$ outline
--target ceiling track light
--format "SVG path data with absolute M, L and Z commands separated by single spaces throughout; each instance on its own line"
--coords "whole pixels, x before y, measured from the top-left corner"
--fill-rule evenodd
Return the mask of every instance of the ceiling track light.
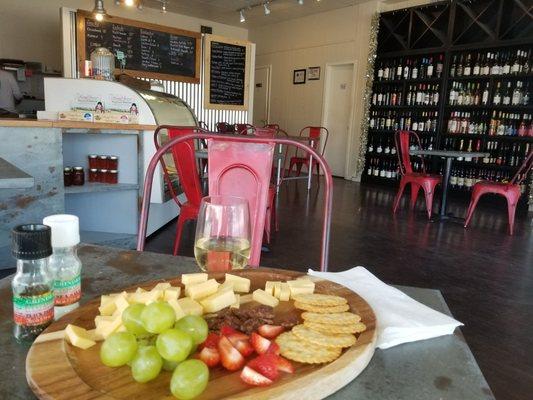
M 244 11 L 242 8 L 239 12 L 240 20 L 241 23 L 244 23 L 246 20 L 244 13 Z
M 264 9 L 264 13 L 265 15 L 269 15 L 271 12 L 271 11 L 269 7 L 269 3 L 267 2 L 266 1 L 263 5 Z
M 166 0 L 162 0 L 161 12 L 164 13 L 168 12 L 167 11 L 167 2 Z
M 104 7 L 104 5 L 103 0 L 95 0 L 95 5 L 93 11 L 94 16 L 97 21 L 102 21 L 107 13 Z

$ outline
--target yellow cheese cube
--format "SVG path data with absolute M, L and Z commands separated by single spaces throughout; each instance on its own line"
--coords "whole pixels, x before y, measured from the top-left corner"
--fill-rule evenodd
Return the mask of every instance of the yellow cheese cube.
M 159 300 L 163 297 L 163 291 L 161 290 L 153 290 L 145 292 L 135 293 L 130 296 L 130 302 L 132 303 L 136 303 L 149 304 L 155 302 Z
M 192 285 L 188 285 L 185 290 L 185 294 L 193 300 L 203 298 L 211 295 L 217 292 L 219 284 L 215 279 L 210 279 L 210 280 L 200 283 Z
M 116 316 L 114 320 L 108 321 L 102 321 L 98 323 L 95 330 L 95 334 L 102 336 L 104 339 L 114 332 L 122 325 L 122 321 L 121 316 Z
M 178 320 L 185 316 L 186 314 L 178 302 L 178 300 L 176 299 L 171 299 L 167 301 L 169 305 L 173 308 L 175 312 L 176 320 Z
M 104 340 L 104 338 L 100 335 L 96 333 L 96 329 L 90 329 L 92 330 L 87 330 L 87 334 L 90 339 L 97 342 L 100 341 Z
M 92 340 L 85 329 L 74 325 L 68 324 L 65 330 L 65 335 L 68 340 L 72 345 L 83 349 L 87 349 L 95 345 L 97 343 L 93 340 Z
M 225 281 L 228 282 L 233 282 L 234 284 L 234 291 L 237 292 L 244 293 L 248 293 L 250 290 L 250 283 L 251 285 L 250 279 L 239 276 L 226 273 L 225 276 Z
M 228 290 L 234 291 L 234 282 L 228 281 L 226 280 L 225 282 L 221 284 L 218 288 L 218 292 L 220 292 Z
M 281 282 L 274 282 L 274 285 L 273 294 L 272 294 L 274 297 L 279 299 L 281 291 Z
M 279 304 L 279 300 L 271 295 L 270 295 L 263 290 L 262 289 L 258 289 L 253 292 L 253 300 L 260 303 L 268 306 L 275 307 Z
M 236 294 L 235 293 L 236 302 L 231 305 L 230 308 L 236 308 L 236 309 L 240 308 L 240 296 L 242 295 Z
M 220 311 L 222 309 L 230 306 L 236 302 L 236 298 L 234 292 L 230 290 L 225 290 L 227 291 L 218 292 L 204 299 L 200 300 L 200 303 L 203 307 L 204 313 L 212 313 Z
M 179 297 L 181 290 L 181 288 L 179 287 L 170 287 L 166 289 L 165 288 L 163 299 L 168 302 L 168 301 L 172 299 L 177 300 Z
M 253 295 L 251 294 L 247 294 L 245 295 L 240 295 L 239 300 L 240 305 L 248 303 L 252 301 L 253 301 Z
M 168 282 L 162 282 L 157 284 L 150 290 L 161 290 L 163 291 L 171 287 L 171 284 Z
M 102 295 L 101 297 L 100 306 L 102 307 L 109 303 L 110 302 L 114 302 L 116 296 L 106 295 Z
M 114 301 L 108 301 L 98 308 L 99 309 L 99 313 L 104 316 L 108 316 L 112 315 L 115 311 L 116 310 L 116 306 Z
M 116 318 L 116 316 L 107 316 L 97 315 L 94 320 L 96 328 L 100 323 L 105 322 L 110 322 L 115 320 Z
M 202 305 L 192 299 L 188 297 L 185 297 L 178 300 L 178 303 L 186 315 L 196 315 L 201 316 L 203 313 L 203 309 Z
M 291 292 L 288 284 L 284 282 L 282 282 L 280 292 L 278 297 L 280 301 L 289 301 Z
M 191 274 L 183 274 L 181 278 L 181 281 L 183 285 L 187 285 L 199 283 L 204 282 L 208 280 L 208 274 L 204 273 L 193 273 Z
M 295 286 L 297 287 L 290 287 L 290 293 L 291 291 L 290 297 L 293 298 L 294 298 L 294 296 L 302 294 L 310 294 L 314 293 L 314 288 L 312 287 L 301 287 Z
M 274 293 L 274 287 L 275 282 L 273 281 L 267 281 L 265 284 L 265 289 L 264 289 L 268 294 L 273 295 Z
M 124 310 L 129 306 L 129 302 L 122 296 L 117 296 L 115 302 L 116 309 L 113 314 L 114 315 L 119 315 L 121 316 Z
M 135 293 L 142 293 L 148 291 L 143 288 L 139 287 L 137 288 Z

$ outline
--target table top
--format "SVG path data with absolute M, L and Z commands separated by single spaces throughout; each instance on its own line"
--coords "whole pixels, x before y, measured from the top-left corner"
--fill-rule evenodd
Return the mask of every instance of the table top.
M 449 400 L 454 399 L 485 400 L 494 398 L 461 332 L 457 329 L 455 334 L 429 340 L 405 344 L 386 350 L 377 349 L 369 365 L 358 378 L 328 398 L 333 400 L 371 399 L 376 400 L 386 400 L 401 399 L 420 400 L 445 398 Z M 83 264 L 82 281 L 82 303 L 101 294 L 116 292 L 126 287 L 163 278 L 170 278 L 182 273 L 197 272 L 198 268 L 193 258 L 165 255 L 147 252 L 141 253 L 132 251 L 98 246 L 80 245 L 79 254 Z M 28 348 L 15 342 L 12 334 L 11 276 L 0 280 L 0 357 L 10 362 L 0 370 L 0 392 L 4 398 L 25 400 L 35 398 L 26 383 L 25 370 L 25 360 Z M 407 287 L 398 288 L 417 300 L 439 311 L 450 314 L 442 295 L 436 290 Z
M 479 158 L 486 157 L 490 156 L 490 153 L 482 152 L 455 151 L 449 150 L 427 150 L 421 149 L 423 150 L 411 150 L 409 154 L 416 155 L 423 155 L 436 156 L 448 158 Z

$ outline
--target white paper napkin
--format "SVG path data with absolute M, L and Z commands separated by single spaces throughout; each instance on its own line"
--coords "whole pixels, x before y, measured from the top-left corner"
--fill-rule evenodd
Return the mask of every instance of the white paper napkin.
M 363 267 L 359 266 L 346 271 L 335 273 L 325 273 L 309 270 L 308 274 L 335 282 L 348 288 L 357 293 L 367 301 L 375 313 L 377 321 L 377 348 L 386 349 L 404 343 L 432 338 L 453 333 L 456 327 L 464 324 L 446 315 L 436 311 L 414 300 L 399 290 L 384 283 Z

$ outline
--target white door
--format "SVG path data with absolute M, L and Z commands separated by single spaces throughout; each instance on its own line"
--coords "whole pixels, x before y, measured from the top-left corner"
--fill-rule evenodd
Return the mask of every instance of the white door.
M 259 127 L 266 125 L 269 121 L 269 107 L 270 85 L 270 66 L 266 66 L 262 67 L 255 68 L 254 100 L 253 105 L 253 125 Z
M 336 176 L 343 177 L 347 176 L 348 136 L 351 129 L 352 118 L 353 84 L 354 66 L 351 62 L 350 64 L 334 65 L 327 66 L 326 77 L 325 98 L 323 118 L 323 124 L 329 131 L 329 135 L 324 155 L 332 170 L 332 174 Z

